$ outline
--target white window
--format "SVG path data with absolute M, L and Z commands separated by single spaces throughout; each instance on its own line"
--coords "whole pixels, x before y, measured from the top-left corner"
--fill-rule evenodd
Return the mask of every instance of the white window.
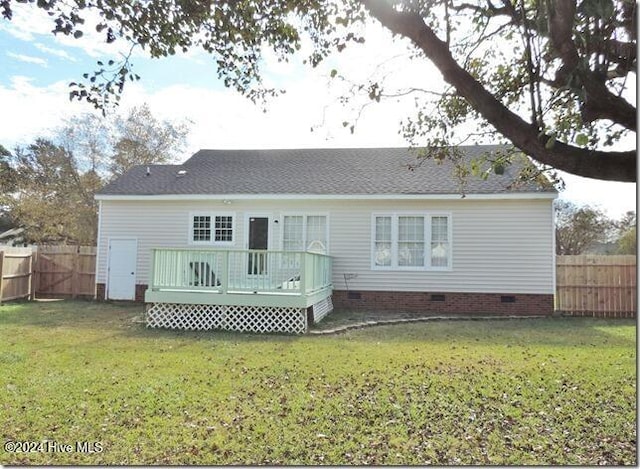
M 326 253 L 328 245 L 327 224 L 327 217 L 324 215 L 285 215 L 283 218 L 282 235 L 283 251 L 303 251 L 308 250 L 318 252 Z
M 234 239 L 234 221 L 235 217 L 231 214 L 193 213 L 189 216 L 191 220 L 189 238 L 191 244 L 232 244 Z
M 372 226 L 372 268 L 376 269 L 397 270 L 413 270 L 436 269 L 445 270 L 450 268 L 451 257 L 450 250 L 450 215 L 446 214 L 374 214 Z
M 192 242 L 207 242 L 211 241 L 211 216 L 203 215 L 193 216 L 192 223 Z
M 425 263 L 424 249 L 425 243 L 425 217 L 413 216 L 400 216 L 398 219 L 398 266 L 424 267 Z
M 374 264 L 377 266 L 392 266 L 392 257 L 391 253 L 392 245 L 392 217 L 388 216 L 375 217 L 374 246 Z
M 225 216 L 215 216 L 215 221 L 214 242 L 233 242 L 233 216 L 223 215 Z
M 449 218 L 446 216 L 433 216 L 431 219 L 431 267 L 448 267 L 449 265 L 450 252 L 449 229 Z

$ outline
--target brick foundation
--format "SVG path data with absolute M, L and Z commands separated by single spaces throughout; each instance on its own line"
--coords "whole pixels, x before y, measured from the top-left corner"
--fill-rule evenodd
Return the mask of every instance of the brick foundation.
M 334 290 L 332 297 L 334 308 L 338 310 L 406 312 L 408 313 L 466 315 L 552 315 L 554 308 L 554 296 L 550 294 L 453 293 L 449 292 L 404 292 L 382 291 L 354 291 Z M 144 294 L 147 288 L 146 284 L 137 284 L 135 291 L 135 302 L 144 302 Z M 97 299 L 102 302 L 105 298 L 105 284 L 100 283 L 96 285 Z
M 147 284 L 136 284 L 135 289 L 135 302 L 144 302 L 144 295 L 147 288 Z M 96 286 L 96 299 L 99 301 L 104 301 L 106 297 L 106 289 L 105 284 L 99 282 Z
M 334 290 L 332 296 L 335 309 L 401 312 L 429 314 L 474 315 L 552 315 L 554 308 L 554 294 L 546 294 L 455 293 L 447 292 L 403 292 L 381 291 L 350 291 Z
M 97 283 L 96 286 L 96 299 L 99 301 L 104 301 L 105 299 L 105 284 L 101 283 Z

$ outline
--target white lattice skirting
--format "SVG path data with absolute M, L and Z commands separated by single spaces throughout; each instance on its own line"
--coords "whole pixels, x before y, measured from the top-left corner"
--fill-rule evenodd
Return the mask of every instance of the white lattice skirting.
M 312 306 L 314 324 L 319 322 L 333 310 L 332 297 L 328 297 L 318 302 Z
M 307 332 L 308 327 L 306 310 L 302 308 L 209 305 L 187 304 L 153 303 L 147 309 L 147 327 L 191 330 L 207 330 L 216 329 L 258 333 L 277 332 L 300 334 Z

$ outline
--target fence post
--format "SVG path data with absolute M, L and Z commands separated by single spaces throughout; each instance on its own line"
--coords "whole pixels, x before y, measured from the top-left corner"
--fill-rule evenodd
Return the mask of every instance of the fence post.
M 73 300 L 77 297 L 78 293 L 79 273 L 78 275 L 79 263 L 79 253 L 80 247 L 77 245 L 73 254 L 72 271 L 72 292 L 71 296 Z
M 36 253 L 32 250 L 30 258 L 29 256 L 30 270 L 28 285 L 29 293 L 28 300 L 35 300 L 35 271 Z
M 39 286 L 40 280 L 39 282 L 40 273 L 39 275 L 38 254 L 38 249 L 36 246 L 36 250 L 32 250 L 32 280 L 31 289 L 32 300 L 35 299 Z
M 3 294 L 3 280 L 4 272 L 3 268 L 4 262 L 4 251 L 0 249 L 0 305 L 2 304 Z

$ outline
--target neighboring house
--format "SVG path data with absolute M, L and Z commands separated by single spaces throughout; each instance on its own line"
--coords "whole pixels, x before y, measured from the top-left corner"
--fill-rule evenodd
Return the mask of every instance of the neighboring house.
M 613 242 L 594 242 L 585 249 L 581 254 L 600 255 L 615 255 L 619 248 L 617 243 Z
M 333 306 L 345 310 L 371 309 L 444 314 L 550 314 L 553 309 L 555 260 L 554 251 L 553 199 L 558 195 L 552 187 L 539 188 L 531 182 L 508 189 L 519 171 L 514 165 L 485 179 L 469 176 L 462 196 L 459 181 L 452 177 L 452 163 L 429 160 L 411 170 L 406 165 L 417 163 L 414 155 L 405 149 L 200 150 L 182 165 L 136 166 L 100 191 L 96 197 L 100 204 L 97 269 L 97 298 L 147 301 L 150 326 L 208 329 L 306 331 L 310 321 L 321 319 Z M 460 147 L 466 158 L 502 148 L 495 146 Z
M 19 227 L 15 228 L 12 228 L 1 233 L 0 234 L 0 245 L 13 246 L 20 246 L 25 245 L 24 237 L 23 236 L 24 232 L 24 228 Z

